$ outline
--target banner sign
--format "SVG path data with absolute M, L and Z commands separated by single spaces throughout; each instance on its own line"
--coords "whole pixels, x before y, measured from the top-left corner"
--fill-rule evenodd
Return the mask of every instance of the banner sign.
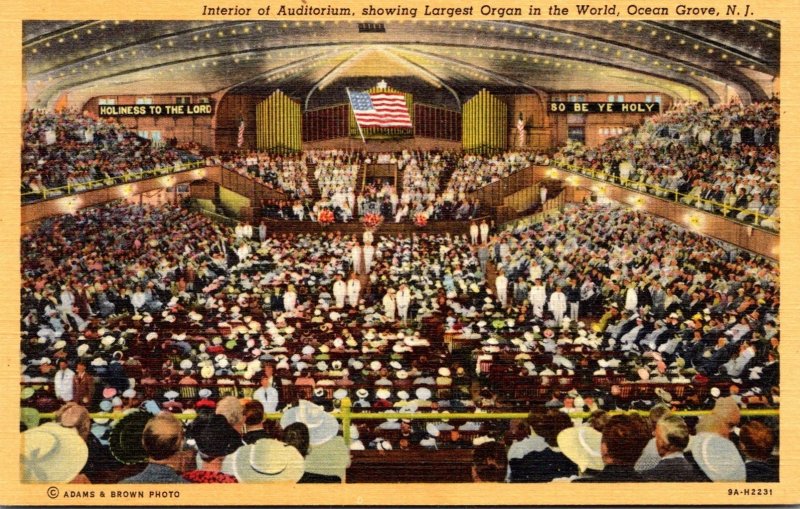
M 98 106 L 98 113 L 100 117 L 114 117 L 131 116 L 138 117 L 161 116 L 187 116 L 208 115 L 212 115 L 212 105 L 209 103 L 200 103 L 198 104 L 171 104 L 103 105 Z
M 654 102 L 647 103 L 645 102 L 581 102 L 551 101 L 549 104 L 549 113 L 576 113 L 580 114 L 587 113 L 656 113 L 660 112 L 660 103 Z

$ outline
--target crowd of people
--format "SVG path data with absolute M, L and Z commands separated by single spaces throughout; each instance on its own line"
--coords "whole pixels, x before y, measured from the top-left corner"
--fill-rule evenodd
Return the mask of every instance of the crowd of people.
M 477 190 L 491 183 L 496 182 L 531 164 L 546 165 L 550 163 L 548 156 L 540 152 L 508 152 L 492 156 L 484 156 L 476 154 L 464 154 L 459 158 L 443 193 L 444 201 L 457 202 L 464 200 L 467 194 Z
M 222 399 L 229 383 L 241 388 L 267 412 L 297 407 L 304 400 L 330 412 L 348 396 L 357 410 L 485 411 L 514 405 L 504 388 L 532 380 L 548 388 L 540 403 L 561 413 L 644 408 L 665 400 L 680 408 L 711 408 L 725 395 L 741 406 L 776 406 L 779 399 L 778 271 L 776 265 L 640 212 L 599 205 L 569 206 L 561 215 L 542 223 L 471 237 L 421 234 L 393 237 L 292 234 L 272 235 L 265 229 L 242 226 L 232 230 L 182 208 L 114 204 L 45 220 L 39 229 L 22 238 L 22 380 L 28 390 L 25 406 L 46 411 L 71 402 L 92 411 L 133 408 L 150 399 L 171 411 L 198 410 L 201 399 Z M 478 422 L 438 423 L 434 430 L 394 420 L 388 415 L 382 425 L 360 430 L 364 448 L 410 448 L 451 441 L 449 447 L 471 447 L 470 434 L 480 433 L 500 439 L 504 428 Z M 636 385 L 667 384 L 656 399 L 626 398 L 619 392 L 630 383 L 595 384 L 595 377 L 621 377 Z M 680 397 L 670 384 L 711 389 Z M 465 348 L 451 350 L 443 339 L 449 336 L 465 341 Z M 507 367 L 500 385 L 491 366 Z M 102 441 L 113 431 L 107 424 L 96 431 Z M 41 387 L 52 382 L 53 394 Z
M 738 103 L 719 104 L 709 107 L 696 103 L 679 103 L 664 113 L 647 118 L 639 128 L 608 140 L 597 148 L 588 148 L 577 142 L 569 143 L 554 156 L 554 163 L 575 167 L 580 171 L 598 173 L 600 177 L 641 191 L 680 201 L 688 205 L 774 230 L 779 230 L 779 183 L 780 163 L 778 143 L 780 102 L 776 100 L 745 105 Z
M 263 152 L 250 152 L 245 154 L 227 155 L 212 158 L 207 162 L 220 164 L 224 168 L 232 170 L 243 175 L 247 175 L 265 186 L 282 191 L 291 199 L 300 200 L 311 197 L 312 191 L 308 179 L 308 170 L 304 157 L 288 155 L 275 155 Z
M 44 198 L 83 191 L 119 183 L 117 179 L 136 180 L 145 171 L 162 169 L 166 172 L 180 169 L 182 164 L 197 160 L 198 156 L 172 148 L 152 146 L 151 142 L 112 120 L 100 119 L 68 109 L 58 113 L 35 109 L 23 113 L 23 132 L 21 192 L 23 201 L 33 201 Z

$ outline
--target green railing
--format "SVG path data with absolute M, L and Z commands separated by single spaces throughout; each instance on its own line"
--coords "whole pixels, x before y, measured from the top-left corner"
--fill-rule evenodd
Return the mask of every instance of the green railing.
M 38 201 L 105 188 L 120 184 L 139 181 L 158 176 L 173 174 L 196 169 L 205 166 L 205 162 L 201 160 L 187 163 L 181 163 L 180 170 L 175 166 L 150 169 L 135 173 L 126 173 L 124 175 L 74 184 L 53 188 L 47 188 L 40 192 L 34 192 L 22 193 L 21 197 L 24 203 L 32 203 Z M 27 199 L 25 198 L 36 197 L 33 199 Z
M 466 412 L 444 413 L 421 413 L 417 412 L 409 413 L 361 412 L 352 412 L 352 401 L 348 398 L 343 398 L 339 411 L 331 412 L 334 417 L 342 423 L 343 436 L 346 444 L 350 442 L 350 425 L 352 421 L 400 419 L 439 421 L 448 420 L 485 421 L 492 420 L 524 420 L 530 415 L 526 412 L 492 412 L 470 413 Z M 744 417 L 779 417 L 779 409 L 742 409 L 740 414 Z M 94 413 L 90 415 L 94 419 L 121 419 L 125 414 L 120 412 L 112 413 Z M 710 413 L 710 410 L 680 410 L 673 413 L 682 416 L 698 416 Z M 610 415 L 635 412 L 641 415 L 649 415 L 647 410 L 631 410 L 629 411 L 610 411 Z M 193 420 L 197 415 L 193 413 L 174 414 L 180 420 Z M 265 420 L 280 420 L 283 413 L 276 412 L 265 414 Z M 590 416 L 590 412 L 577 412 L 568 414 L 573 419 L 579 418 L 584 419 Z M 51 420 L 55 418 L 54 413 L 45 413 L 38 416 L 44 420 Z
M 565 171 L 588 177 L 599 182 L 615 185 L 638 192 L 644 189 L 647 194 L 666 200 L 698 208 L 703 211 L 718 215 L 723 215 L 729 220 L 748 226 L 756 227 L 771 232 L 775 232 L 775 230 L 761 226 L 761 221 L 771 217 L 752 210 L 737 208 L 727 204 L 701 198 L 696 196 L 657 186 L 636 180 L 619 178 L 619 183 L 611 181 L 612 176 L 604 170 L 598 170 L 574 165 L 564 162 L 553 161 L 552 165 Z M 736 214 L 745 211 L 755 218 L 751 224 L 737 219 Z M 773 218 L 779 228 L 780 218 Z M 687 197 L 690 199 L 689 204 L 683 200 Z M 697 207 L 697 204 L 702 204 L 702 207 Z

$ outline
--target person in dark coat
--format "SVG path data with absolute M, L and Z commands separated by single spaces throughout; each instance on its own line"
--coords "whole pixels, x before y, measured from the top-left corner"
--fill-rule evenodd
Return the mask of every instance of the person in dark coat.
M 739 447 L 745 458 L 746 482 L 779 482 L 779 473 L 777 464 L 772 455 L 775 442 L 774 432 L 766 425 L 758 421 L 751 421 L 741 427 L 739 435 Z
M 572 426 L 571 420 L 565 413 L 554 410 L 543 410 L 531 412 L 528 418 L 530 435 L 524 439 L 513 444 L 509 450 L 509 482 L 549 482 L 556 478 L 568 477 L 578 474 L 578 466 L 557 449 L 557 437 L 560 432 Z
M 683 452 L 688 445 L 690 436 L 688 426 L 680 416 L 674 415 L 668 415 L 660 419 L 656 424 L 655 437 L 656 448 L 661 459 L 659 463 L 653 468 L 641 473 L 646 481 L 662 482 L 702 482 L 706 480 L 700 471 L 684 457 Z

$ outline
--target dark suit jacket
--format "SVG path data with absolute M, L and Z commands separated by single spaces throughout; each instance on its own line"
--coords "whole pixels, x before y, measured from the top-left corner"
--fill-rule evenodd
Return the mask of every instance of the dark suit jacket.
M 549 449 L 538 452 L 531 452 L 520 458 L 511 459 L 509 463 L 510 471 L 510 482 L 549 482 L 557 478 L 568 477 L 578 474 L 577 466 L 563 454 Z
M 657 466 L 649 470 L 642 472 L 642 475 L 646 481 L 663 482 L 703 482 L 708 480 L 699 471 L 682 456 L 665 459 L 659 462 Z
M 746 473 L 746 482 L 779 482 L 779 472 L 777 466 L 767 462 L 755 461 L 748 461 L 745 463 Z
M 308 472 L 305 472 L 301 478 L 297 483 L 341 483 L 341 479 L 337 476 L 329 475 L 325 475 Z
M 577 479 L 572 482 L 642 482 L 644 478 L 630 466 L 610 465 L 605 465 L 604 469 L 593 474 Z

